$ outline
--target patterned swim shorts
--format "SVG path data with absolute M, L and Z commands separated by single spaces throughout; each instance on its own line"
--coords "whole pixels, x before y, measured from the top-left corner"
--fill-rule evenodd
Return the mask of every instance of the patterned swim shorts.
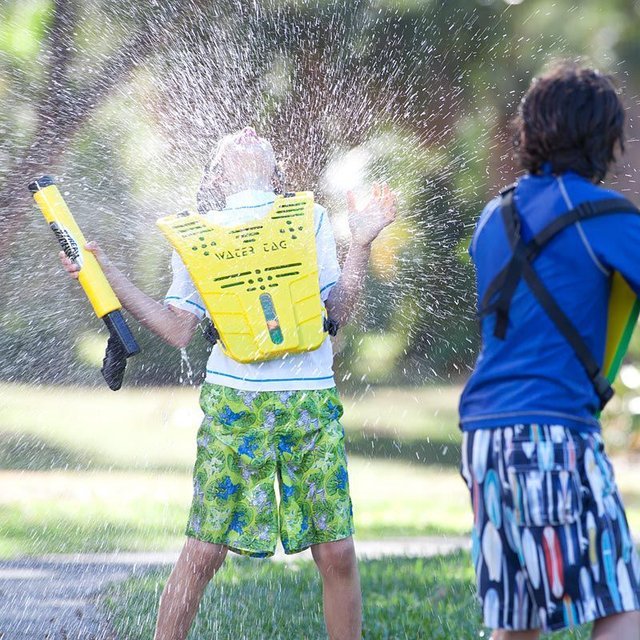
M 539 628 L 551 631 L 592 621 L 596 619 L 640 608 L 640 561 L 630 533 L 624 509 L 616 486 L 612 467 L 605 453 L 602 438 L 598 433 L 577 433 L 562 426 L 518 425 L 513 427 L 465 432 L 463 440 L 461 472 L 470 490 L 474 515 L 472 554 L 486 627 L 519 631 Z
M 274 553 L 279 532 L 285 553 L 296 553 L 312 545 L 346 538 L 353 533 L 353 521 L 344 444 L 344 432 L 340 421 L 343 411 L 336 389 L 269 392 L 250 392 L 204 383 L 199 401 L 205 416 L 198 433 L 193 500 L 186 535 L 203 541 L 225 545 L 235 552 L 258 557 L 270 556 Z M 274 486 L 277 476 L 281 500 L 278 509 Z

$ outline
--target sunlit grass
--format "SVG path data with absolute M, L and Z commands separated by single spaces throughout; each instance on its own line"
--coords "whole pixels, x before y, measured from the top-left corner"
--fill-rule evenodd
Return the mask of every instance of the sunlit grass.
M 110 472 L 86 472 L 70 471 L 36 472 L 2 471 L 0 477 L 0 557 L 30 554 L 113 551 L 119 550 L 138 551 L 173 550 L 180 548 L 191 497 L 191 478 L 188 473 Z M 471 515 L 466 487 L 455 471 L 395 462 L 374 461 L 353 457 L 350 461 L 350 479 L 354 506 L 357 537 L 361 539 L 431 535 L 458 535 L 468 533 L 471 526 Z M 617 480 L 625 501 L 632 531 L 640 533 L 640 489 L 632 469 L 622 466 Z
M 51 467 L 181 470 L 190 470 L 195 453 L 195 435 L 201 419 L 197 389 L 186 387 L 127 389 L 114 393 L 108 390 L 71 387 L 35 387 L 0 384 L 0 467 L 41 469 Z M 345 408 L 344 424 L 356 450 L 361 454 L 429 460 L 438 459 L 438 452 L 459 441 L 455 414 L 456 388 L 434 388 L 411 390 L 379 389 L 357 396 L 344 398 Z M 428 453 L 431 446 L 436 455 Z
M 175 548 L 180 544 L 186 520 L 190 490 L 190 478 L 185 474 L 155 474 L 136 472 L 27 472 L 5 471 L 0 473 L 0 556 L 9 557 L 26 554 L 89 552 L 102 552 L 122 550 L 135 551 Z
M 343 421 L 347 429 L 364 429 L 401 438 L 417 438 L 456 442 L 460 440 L 458 425 L 457 406 L 461 388 L 454 386 L 440 387 L 410 388 L 372 388 L 359 396 L 344 396 L 345 412 Z
M 64 451 L 69 457 L 68 467 L 135 469 L 190 469 L 195 453 L 195 435 L 202 415 L 199 409 L 197 390 L 192 388 L 123 389 L 116 393 L 105 389 L 93 389 L 73 387 L 32 387 L 16 385 L 1 385 L 0 390 L 0 433 L 6 442 L 10 434 L 33 436 L 49 447 Z M 39 461 L 40 452 L 35 445 L 32 451 L 22 446 L 20 463 L 30 468 L 42 469 Z M 64 459 L 57 465 L 53 456 L 54 467 L 67 466 Z M 11 460 L 5 460 L 3 466 L 11 465 Z
M 0 475 L 0 556 L 8 557 L 23 554 L 60 553 L 97 551 L 177 549 L 181 544 L 191 498 L 191 478 L 188 473 L 108 472 L 86 472 L 72 471 L 32 472 L 2 471 Z M 471 522 L 465 486 L 454 471 L 439 471 L 423 466 L 351 458 L 350 475 L 357 534 L 361 538 L 409 536 L 437 534 L 461 534 L 470 530 Z
M 197 390 L 191 388 L 125 389 L 117 393 L 94 389 L 1 385 L 0 390 L 0 470 L 0 556 L 54 552 L 175 549 L 180 546 L 191 497 L 191 470 L 195 455 L 195 435 L 200 419 Z M 345 398 L 345 419 L 350 449 L 350 477 L 358 537 L 365 538 L 467 533 L 472 525 L 467 491 L 457 472 L 459 434 L 454 420 L 457 388 L 428 389 L 376 389 L 356 398 Z M 618 483 L 624 497 L 632 530 L 640 534 L 640 488 L 636 466 L 622 460 L 615 462 Z M 440 460 L 443 464 L 424 464 Z
M 25 553 L 173 549 L 181 544 L 191 496 L 191 470 L 195 455 L 195 434 L 201 418 L 197 388 L 124 389 L 117 393 L 104 389 L 1 385 L 0 390 L 0 469 L 0 507 L 4 515 L 0 523 L 0 554 L 5 557 Z M 350 472 L 358 535 L 362 538 L 468 532 L 471 522 L 464 487 L 454 468 L 443 469 L 418 463 L 429 440 L 445 443 L 445 422 L 449 422 L 449 442 L 458 437 L 450 410 L 456 394 L 453 389 L 402 391 L 380 390 L 345 400 L 345 424 L 351 441 Z

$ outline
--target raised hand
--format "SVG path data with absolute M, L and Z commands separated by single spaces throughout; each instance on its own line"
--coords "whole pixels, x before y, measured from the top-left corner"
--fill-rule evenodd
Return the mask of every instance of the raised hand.
M 374 183 L 371 194 L 367 201 L 359 206 L 352 191 L 347 191 L 348 216 L 350 229 L 352 237 L 352 243 L 362 246 L 369 246 L 386 226 L 390 224 L 395 220 L 397 213 L 397 197 L 389 188 L 386 183 Z

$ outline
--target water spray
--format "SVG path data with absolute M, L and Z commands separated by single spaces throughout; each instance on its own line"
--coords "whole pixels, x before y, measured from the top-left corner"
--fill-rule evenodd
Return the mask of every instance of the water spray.
M 110 334 L 107 344 L 101 372 L 109 387 L 115 391 L 121 387 L 128 358 L 139 353 L 140 349 L 121 312 L 122 306 L 110 285 L 94 255 L 85 249 L 86 241 L 82 233 L 59 190 L 50 176 L 44 176 L 30 183 L 28 187 L 46 220 L 67 257 L 79 266 L 78 279 L 93 308 L 95 314 L 105 322 Z

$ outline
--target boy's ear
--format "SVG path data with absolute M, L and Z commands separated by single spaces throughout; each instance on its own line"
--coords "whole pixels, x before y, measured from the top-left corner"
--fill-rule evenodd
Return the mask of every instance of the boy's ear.
M 526 144 L 526 136 L 525 131 L 523 126 L 520 131 L 519 136 L 518 143 L 520 147 L 524 148 Z

